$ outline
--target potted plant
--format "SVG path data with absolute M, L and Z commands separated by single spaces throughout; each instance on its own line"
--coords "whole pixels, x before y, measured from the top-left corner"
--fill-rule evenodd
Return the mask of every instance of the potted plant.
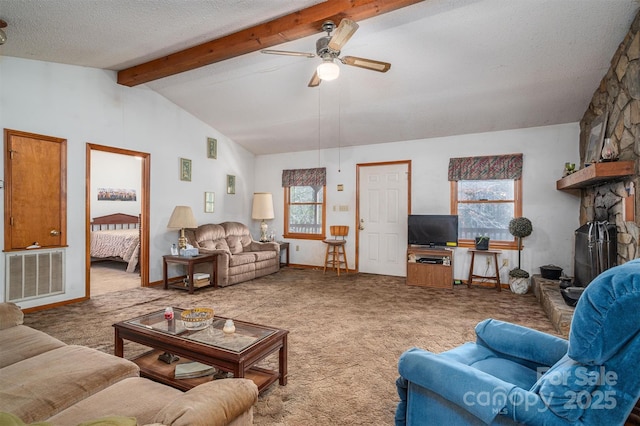
M 489 247 L 490 237 L 489 237 L 485 235 L 481 235 L 483 236 L 475 237 L 475 248 L 478 250 L 488 250 Z
M 529 273 L 521 268 L 521 260 L 522 238 L 529 236 L 532 232 L 532 224 L 530 220 L 524 217 L 519 217 L 511 220 L 509 224 L 509 232 L 517 238 L 518 250 L 518 267 L 509 271 L 509 283 L 511 291 L 518 294 L 525 294 L 529 288 Z

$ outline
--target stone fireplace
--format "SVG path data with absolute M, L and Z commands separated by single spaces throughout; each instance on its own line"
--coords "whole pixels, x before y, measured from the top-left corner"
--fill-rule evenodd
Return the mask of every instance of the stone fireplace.
M 581 167 L 577 172 L 558 181 L 557 190 L 579 190 L 581 199 L 579 224 L 596 221 L 606 221 L 616 226 L 617 250 L 616 263 L 621 264 L 640 256 L 639 247 L 640 204 L 636 194 L 640 182 L 638 170 L 640 149 L 640 12 L 633 21 L 629 31 L 612 58 L 610 67 L 596 91 L 580 123 L 580 139 Z M 574 308 L 567 306 L 561 296 L 557 281 L 546 280 L 537 275 L 532 278 L 532 289 L 560 335 L 568 336 Z M 619 151 L 618 161 L 584 165 L 592 122 L 603 115 L 608 119 L 604 138 L 610 138 Z
M 580 123 L 580 146 L 581 158 L 583 163 L 589 137 L 591 122 L 604 113 L 608 118 L 605 137 L 609 137 L 618 148 L 620 161 L 634 161 L 631 175 L 613 181 L 602 180 L 596 185 L 584 187 L 581 192 L 580 224 L 595 221 L 607 221 L 616 225 L 617 233 L 617 264 L 624 263 L 639 256 L 638 249 L 639 237 L 638 198 L 635 193 L 638 188 L 638 159 L 640 153 L 640 12 L 634 20 L 629 31 L 612 58 L 611 66 L 595 92 L 588 108 Z

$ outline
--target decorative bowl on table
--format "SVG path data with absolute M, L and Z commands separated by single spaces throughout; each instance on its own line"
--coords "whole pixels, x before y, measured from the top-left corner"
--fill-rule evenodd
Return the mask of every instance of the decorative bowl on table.
M 182 311 L 181 315 L 181 319 L 183 322 L 186 329 L 191 330 L 198 330 L 203 329 L 211 325 L 213 321 L 214 314 L 214 310 L 211 308 L 203 308 L 195 308 L 189 309 Z

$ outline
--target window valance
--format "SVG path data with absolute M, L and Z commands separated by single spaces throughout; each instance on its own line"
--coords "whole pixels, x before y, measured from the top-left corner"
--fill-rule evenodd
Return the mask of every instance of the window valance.
M 310 169 L 297 169 L 283 170 L 282 177 L 282 187 L 299 186 L 322 186 L 326 185 L 326 168 L 314 168 Z
M 522 175 L 523 153 L 506 155 L 452 158 L 449 163 L 448 176 L 448 181 L 471 180 L 511 179 L 520 179 Z

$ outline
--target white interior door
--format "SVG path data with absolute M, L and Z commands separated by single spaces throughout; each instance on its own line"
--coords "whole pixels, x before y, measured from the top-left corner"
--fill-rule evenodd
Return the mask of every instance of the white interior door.
M 407 223 L 408 209 L 409 163 L 391 163 L 387 165 L 359 165 L 359 254 L 359 272 L 398 276 L 406 276 Z

